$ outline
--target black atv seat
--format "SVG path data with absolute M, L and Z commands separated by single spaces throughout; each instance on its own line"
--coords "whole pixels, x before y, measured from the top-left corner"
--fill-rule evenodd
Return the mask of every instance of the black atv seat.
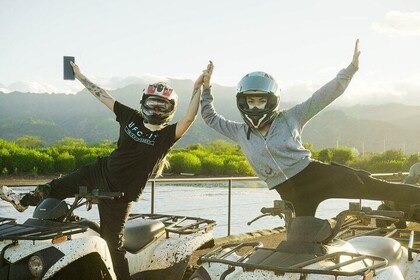
M 307 216 L 300 216 L 292 219 L 289 223 L 287 229 L 287 241 L 299 241 L 306 242 L 323 243 L 329 240 L 332 236 L 334 232 L 334 228 L 336 224 L 336 220 L 332 220 L 320 219 L 315 217 Z
M 280 252 L 278 251 L 272 250 L 265 248 L 258 248 L 255 253 L 250 256 L 246 263 L 251 264 L 261 265 L 274 267 L 279 268 L 289 268 L 297 264 L 311 260 L 317 257 L 317 255 L 313 254 L 300 253 L 302 254 Z
M 138 218 L 136 219 L 128 220 L 125 226 L 124 239 L 124 246 L 127 251 L 134 254 L 141 250 L 145 246 L 165 233 L 165 225 L 161 221 Z
M 334 232 L 335 220 L 329 220 L 321 219 L 309 216 L 299 216 L 291 219 L 287 227 L 287 237 L 286 241 L 282 241 L 276 249 L 279 252 L 293 254 L 306 254 L 319 256 L 325 254 L 326 252 L 324 245 L 332 239 Z

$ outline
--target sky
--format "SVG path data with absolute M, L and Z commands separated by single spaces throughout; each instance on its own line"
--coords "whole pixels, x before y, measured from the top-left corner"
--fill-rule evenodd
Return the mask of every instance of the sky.
M 114 1 L 84 0 L 63 1 L 45 0 L 0 0 L 0 91 L 7 93 L 18 91 L 41 93 L 76 93 L 84 87 L 77 81 L 63 81 L 62 58 L 65 54 L 74 56 L 83 73 L 104 88 L 111 89 L 122 87 L 139 79 L 162 80 L 169 78 L 195 79 L 212 59 L 215 65 L 212 83 L 233 87 L 247 73 L 253 71 L 264 71 L 274 76 L 280 85 L 282 100 L 289 101 L 304 100 L 351 62 L 355 40 L 360 39 L 360 67 L 346 92 L 337 103 L 342 105 L 392 103 L 420 105 L 420 1 L 416 0 L 356 0 L 348 1 L 326 0 L 232 0 L 228 1 L 168 0 L 141 1 L 137 0 Z

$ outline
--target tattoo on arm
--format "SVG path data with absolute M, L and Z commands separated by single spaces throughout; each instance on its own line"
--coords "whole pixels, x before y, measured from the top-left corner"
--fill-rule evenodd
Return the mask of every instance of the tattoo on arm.
M 197 92 L 198 94 L 201 89 L 199 88 L 195 88 L 197 89 L 194 89 L 190 102 L 192 101 L 197 94 Z
M 93 94 L 99 99 L 103 98 L 108 99 L 112 99 L 106 91 L 106 90 L 103 89 L 90 81 L 86 78 L 84 78 L 80 80 L 83 85 Z

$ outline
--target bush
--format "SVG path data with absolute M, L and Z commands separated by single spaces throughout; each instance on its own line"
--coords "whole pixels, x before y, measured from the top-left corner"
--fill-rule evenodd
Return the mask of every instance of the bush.
M 201 163 L 200 159 L 196 156 L 192 154 L 184 152 L 180 152 L 175 154 L 174 154 L 169 157 L 168 158 L 170 165 L 170 169 L 173 173 L 177 174 L 184 173 L 189 173 L 200 174 L 201 170 Z
M 353 159 L 354 159 L 353 151 L 351 148 L 343 147 L 342 148 L 338 148 L 332 149 L 331 154 L 331 161 L 341 164 L 345 164 Z
M 372 164 L 371 165 L 370 170 L 371 168 L 370 172 L 375 173 L 396 173 L 402 171 L 404 167 L 404 161 L 390 160 L 392 161 L 385 161 L 375 162 Z
M 403 152 L 394 150 L 389 150 L 380 154 L 373 156 L 372 161 L 374 162 L 378 162 L 397 161 L 404 161 L 408 158 L 407 157 Z
M 45 146 L 45 142 L 40 139 L 42 138 L 35 136 L 23 136 L 17 139 L 16 139 L 15 143 L 21 147 L 30 149 L 41 148 Z
M 233 157 L 227 157 L 224 161 L 224 171 L 223 173 L 227 175 L 235 175 L 239 174 L 240 161 L 239 157 L 235 157 L 231 156 Z
M 13 170 L 12 157 L 8 149 L 4 148 L 0 148 L 0 169 L 2 170 L 3 175 L 3 170 Z
M 59 155 L 56 160 L 55 163 L 55 170 L 59 172 L 69 172 L 74 170 L 76 165 L 75 161 L 75 157 L 71 155 L 67 152 L 64 153 Z
M 245 159 L 242 160 L 238 162 L 239 166 L 238 171 L 239 174 L 237 175 L 252 176 L 256 176 L 255 172 L 254 171 L 247 160 Z
M 202 159 L 201 163 L 202 169 L 202 174 L 218 176 L 218 175 L 222 175 L 224 171 L 224 163 L 223 159 L 219 156 L 214 155 L 210 155 L 207 157 Z
M 212 154 L 208 151 L 204 150 L 192 150 L 187 153 L 189 153 L 194 155 L 200 159 L 200 161 L 205 158 L 211 155 Z
M 12 158 L 11 156 L 10 163 L 17 172 L 32 173 L 35 167 L 39 172 L 45 173 L 52 172 L 54 164 L 53 160 L 50 156 L 35 150 L 22 149 L 18 149 L 11 152 Z
M 360 169 L 365 170 L 370 172 L 374 172 L 371 169 L 371 156 L 361 156 L 354 159 L 350 162 L 347 164 L 351 167 L 356 169 Z
M 332 157 L 330 149 L 326 148 L 321 150 L 317 153 L 318 158 L 317 158 L 319 161 L 326 162 L 326 163 L 331 162 L 331 155 Z

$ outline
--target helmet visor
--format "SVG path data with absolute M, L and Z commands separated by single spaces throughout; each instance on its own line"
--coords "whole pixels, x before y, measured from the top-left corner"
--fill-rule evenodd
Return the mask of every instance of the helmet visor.
M 245 95 L 248 91 L 251 95 L 252 94 L 256 92 L 268 92 L 275 93 L 277 90 L 277 85 L 275 81 L 261 76 L 249 76 L 241 82 L 240 86 L 237 90 L 238 93 L 245 93 Z
M 173 105 L 167 100 L 158 98 L 150 97 L 144 101 L 144 106 L 148 109 L 155 110 L 161 112 L 171 112 L 173 107 Z

